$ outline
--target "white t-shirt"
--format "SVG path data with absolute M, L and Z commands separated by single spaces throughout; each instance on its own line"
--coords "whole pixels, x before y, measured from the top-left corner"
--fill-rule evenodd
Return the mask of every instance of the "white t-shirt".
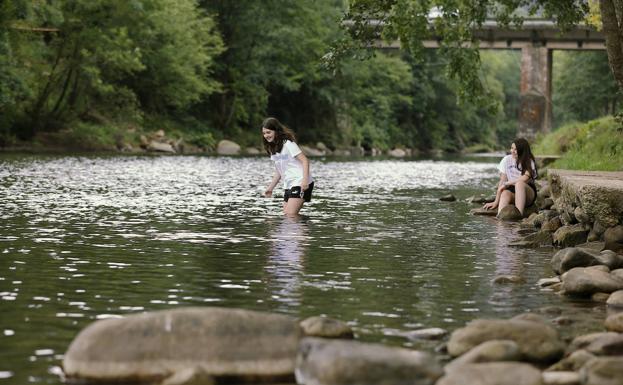
M 511 155 L 506 155 L 501 161 L 498 166 L 498 170 L 502 173 L 506 174 L 507 178 L 509 182 L 513 182 L 519 178 L 522 174 L 520 169 L 517 167 L 516 162 Z M 531 161 L 531 172 L 530 170 L 531 180 L 534 181 L 537 176 L 536 169 L 534 161 Z
M 271 160 L 274 161 L 276 169 L 280 174 L 284 184 L 284 189 L 289 189 L 293 186 L 300 186 L 304 175 L 302 163 L 297 159 L 295 157 L 302 152 L 298 145 L 294 141 L 286 140 L 280 153 L 271 155 Z M 313 179 L 310 172 L 308 183 L 312 183 Z

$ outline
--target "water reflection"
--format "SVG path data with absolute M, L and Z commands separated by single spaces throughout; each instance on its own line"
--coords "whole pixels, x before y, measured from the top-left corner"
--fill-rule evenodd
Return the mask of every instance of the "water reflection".
M 270 293 L 271 298 L 279 304 L 278 309 L 283 310 L 299 306 L 301 301 L 300 289 L 302 281 L 306 246 L 308 242 L 308 235 L 309 231 L 307 219 L 301 216 L 295 217 L 285 216 L 273 224 L 268 237 L 272 243 L 266 267 L 267 276 L 267 289 Z
M 491 218 L 495 223 L 495 261 L 494 278 L 502 276 L 511 276 L 517 279 L 525 280 L 524 273 L 525 269 L 522 250 L 508 246 L 508 244 L 517 238 L 516 223 L 511 223 Z M 521 302 L 519 297 L 512 293 L 517 290 L 517 285 L 512 283 L 500 283 L 494 285 L 489 302 L 500 310 L 508 309 L 509 310 L 516 309 L 521 307 Z

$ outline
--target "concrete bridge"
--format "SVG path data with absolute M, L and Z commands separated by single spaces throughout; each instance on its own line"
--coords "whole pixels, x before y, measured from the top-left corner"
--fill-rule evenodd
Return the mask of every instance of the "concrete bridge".
M 605 50 L 605 37 L 603 33 L 587 26 L 576 26 L 571 30 L 562 32 L 554 21 L 546 19 L 526 19 L 520 29 L 514 29 L 500 26 L 495 20 L 486 21 L 481 28 L 474 30 L 474 37 L 478 42 L 479 49 L 505 49 L 522 50 L 521 61 L 520 102 L 518 136 L 531 140 L 539 133 L 548 133 L 552 127 L 552 105 L 551 101 L 552 87 L 552 50 Z M 439 40 L 433 38 L 423 41 L 424 46 L 428 48 L 439 48 Z M 399 42 L 388 45 L 383 45 L 383 48 L 399 48 Z

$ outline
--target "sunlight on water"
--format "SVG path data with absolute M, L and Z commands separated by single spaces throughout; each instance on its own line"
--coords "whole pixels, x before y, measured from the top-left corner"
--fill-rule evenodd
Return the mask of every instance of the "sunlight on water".
M 403 337 L 407 331 L 424 327 L 457 328 L 475 317 L 505 317 L 561 302 L 555 295 L 540 293 L 533 283 L 549 274 L 550 250 L 516 250 L 505 245 L 517 237 L 516 226 L 467 214 L 472 206 L 464 201 L 473 194 L 490 193 L 495 183 L 495 161 L 311 160 L 315 183 L 313 202 L 304 206 L 302 219 L 282 218 L 280 198 L 259 198 L 271 178 L 271 162 L 263 158 L 169 157 L 5 157 L 0 162 L 0 383 L 58 383 L 58 368 L 65 350 L 77 332 L 94 320 L 119 317 L 131 313 L 184 306 L 226 306 L 279 312 L 301 317 L 323 314 L 349 322 L 359 339 L 432 349 L 435 343 L 416 343 Z M 513 286 L 493 286 L 491 280 L 502 273 L 520 275 L 527 283 Z M 440 202 L 437 198 L 450 192 L 457 196 L 458 202 Z

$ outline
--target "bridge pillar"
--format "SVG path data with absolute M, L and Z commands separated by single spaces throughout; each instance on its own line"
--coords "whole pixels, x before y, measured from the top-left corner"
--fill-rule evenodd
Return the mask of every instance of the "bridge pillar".
M 520 103 L 518 137 L 523 137 L 530 141 L 534 139 L 538 133 L 546 133 L 551 130 L 552 124 L 551 85 L 552 63 L 552 50 L 545 47 L 530 45 L 522 47 L 520 91 Z

